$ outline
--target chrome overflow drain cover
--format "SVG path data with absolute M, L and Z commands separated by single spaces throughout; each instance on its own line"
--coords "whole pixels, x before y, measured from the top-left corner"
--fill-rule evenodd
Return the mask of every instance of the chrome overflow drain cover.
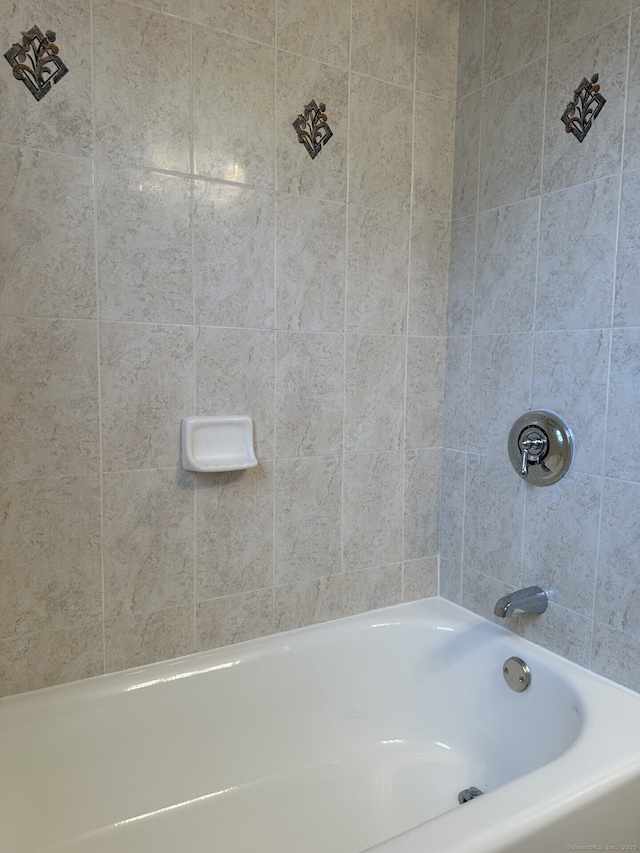
M 517 692 L 521 692 L 525 690 L 531 682 L 531 671 L 527 664 L 521 659 L 517 657 L 510 657 L 503 665 L 503 676 L 508 686 L 513 690 Z
M 476 787 L 473 786 L 468 788 L 461 791 L 458 796 L 458 800 L 461 805 L 485 793 Z

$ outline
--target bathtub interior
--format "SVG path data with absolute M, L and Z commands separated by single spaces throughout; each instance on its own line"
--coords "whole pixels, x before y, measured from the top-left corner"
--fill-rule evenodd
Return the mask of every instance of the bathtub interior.
M 306 853 L 357 853 L 453 809 L 460 809 L 457 792 L 472 785 L 488 793 L 558 758 L 579 738 L 585 710 L 580 695 L 543 656 L 535 660 L 531 687 L 522 693 L 511 692 L 502 676 L 502 662 L 513 653 L 513 636 L 476 617 L 451 619 L 452 610 L 403 606 L 174 661 L 0 701 L 0 809 L 0 849 L 20 853 L 55 851 L 70 853 L 132 853 L 206 850 L 203 839 L 215 839 L 215 848 L 233 853 L 282 853 L 304 849 Z

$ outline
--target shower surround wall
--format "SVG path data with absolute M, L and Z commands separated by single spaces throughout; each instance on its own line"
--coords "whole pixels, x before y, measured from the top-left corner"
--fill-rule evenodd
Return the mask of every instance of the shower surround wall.
M 640 458 L 636 452 L 640 407 L 640 2 L 619 0 L 461 0 L 447 357 L 444 415 L 440 555 L 440 593 L 491 619 L 494 601 L 509 590 L 536 583 L 551 591 L 551 603 L 543 618 L 519 616 L 508 621 L 517 632 L 619 682 L 640 690 Z M 511 424 L 526 411 L 539 408 L 557 410 L 574 430 L 576 449 L 573 465 L 565 478 L 547 489 L 528 486 L 512 470 L 505 447 Z M 566 133 L 560 117 L 580 82 L 597 72 L 606 103 L 583 143 Z
M 68 73 L 38 104 L 7 67 L 0 69 L 0 269 L 0 692 L 5 694 L 102 673 L 436 593 L 441 429 L 450 233 L 458 5 L 454 0 L 143 0 L 134 4 L 115 0 L 0 0 L 2 53 L 33 25 L 53 30 Z M 180 419 L 195 414 L 249 414 L 254 420 L 259 468 L 225 475 L 193 475 L 179 468 Z M 291 124 L 311 99 L 324 102 L 333 136 L 314 161 L 299 143 Z

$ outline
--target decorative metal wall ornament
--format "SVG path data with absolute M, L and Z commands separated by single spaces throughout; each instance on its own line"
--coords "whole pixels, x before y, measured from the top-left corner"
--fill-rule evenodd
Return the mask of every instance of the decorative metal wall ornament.
M 58 55 L 59 49 L 54 42 L 56 36 L 55 32 L 48 30 L 43 34 L 38 27 L 34 26 L 27 32 L 22 33 L 22 43 L 15 43 L 4 55 L 7 60 L 13 67 L 13 76 L 24 83 L 38 101 L 42 99 L 50 90 L 52 85 L 56 83 L 67 73 L 68 69 Z
M 605 98 L 600 94 L 598 81 L 599 75 L 595 73 L 589 82 L 585 77 L 574 93 L 574 97 L 569 103 L 561 119 L 565 125 L 566 132 L 574 134 L 579 142 L 583 141 L 599 113 L 606 102 Z
M 293 122 L 293 126 L 297 133 L 299 142 L 304 144 L 311 158 L 314 159 L 333 134 L 327 123 L 327 117 L 325 112 L 326 106 L 323 102 L 318 106 L 314 99 L 304 106 L 304 112 Z

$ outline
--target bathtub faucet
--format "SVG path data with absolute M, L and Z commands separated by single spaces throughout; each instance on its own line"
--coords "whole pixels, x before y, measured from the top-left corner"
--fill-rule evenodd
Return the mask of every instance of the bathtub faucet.
M 500 598 L 497 602 L 494 608 L 494 614 L 502 618 L 511 616 L 516 612 L 522 612 L 528 614 L 539 614 L 544 612 L 547 608 L 548 600 L 546 592 L 538 586 L 531 586 L 508 594 Z

